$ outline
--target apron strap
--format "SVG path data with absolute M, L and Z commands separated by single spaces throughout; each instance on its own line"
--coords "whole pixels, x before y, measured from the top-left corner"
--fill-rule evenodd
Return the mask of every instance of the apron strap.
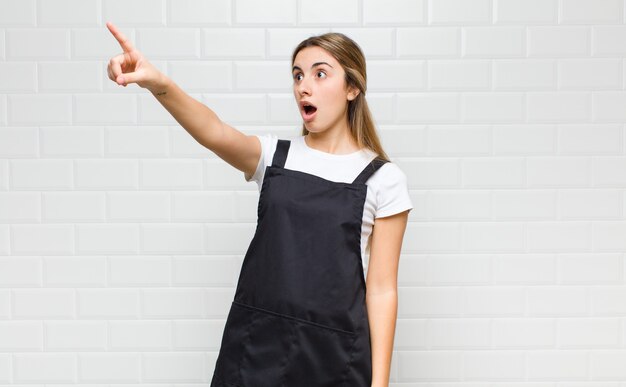
M 278 139 L 277 147 L 273 157 L 272 166 L 277 167 L 284 168 L 288 152 L 290 145 L 290 140 L 282 139 Z
M 353 182 L 353 184 L 364 184 L 371 176 L 375 172 L 383 165 L 389 161 L 377 157 L 368 163 L 358 176 L 357 176 Z

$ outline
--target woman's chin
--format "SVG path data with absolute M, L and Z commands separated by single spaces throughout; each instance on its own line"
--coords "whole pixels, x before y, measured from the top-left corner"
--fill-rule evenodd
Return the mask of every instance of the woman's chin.
M 310 132 L 318 132 L 317 127 L 317 126 L 310 122 L 303 122 L 305 128 Z

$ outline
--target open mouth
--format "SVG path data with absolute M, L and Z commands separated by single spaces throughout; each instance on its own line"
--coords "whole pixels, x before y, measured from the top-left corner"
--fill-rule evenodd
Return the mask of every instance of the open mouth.
M 315 114 L 317 110 L 317 107 L 307 102 L 305 102 L 302 106 L 303 114 L 303 119 L 304 117 L 306 121 L 312 119 Z

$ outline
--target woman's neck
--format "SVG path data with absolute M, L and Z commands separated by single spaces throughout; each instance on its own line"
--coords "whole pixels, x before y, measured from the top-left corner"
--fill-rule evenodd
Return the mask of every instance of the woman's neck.
M 356 143 L 349 133 L 336 135 L 325 133 L 316 133 L 310 132 L 305 136 L 304 140 L 307 146 L 320 151 L 333 154 L 349 154 L 360 150 Z

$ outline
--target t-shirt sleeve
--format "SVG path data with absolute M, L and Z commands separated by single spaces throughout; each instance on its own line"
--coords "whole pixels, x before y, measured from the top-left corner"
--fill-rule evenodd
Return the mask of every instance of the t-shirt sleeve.
M 381 176 L 380 185 L 376 196 L 377 200 L 377 205 L 376 212 L 374 217 L 377 218 L 389 216 L 408 210 L 410 211 L 413 207 L 409 193 L 407 179 L 405 174 L 395 163 L 389 162 L 381 166 L 379 172 L 383 172 L 383 167 L 385 170 Z
M 276 134 L 270 133 L 255 135 L 259 139 L 261 146 L 261 154 L 255 171 L 252 176 L 249 177 L 244 174 L 244 179 L 248 182 L 253 181 L 257 183 L 259 191 L 261 189 L 265 171 L 267 165 L 271 165 L 272 158 L 276 148 L 278 138 Z

